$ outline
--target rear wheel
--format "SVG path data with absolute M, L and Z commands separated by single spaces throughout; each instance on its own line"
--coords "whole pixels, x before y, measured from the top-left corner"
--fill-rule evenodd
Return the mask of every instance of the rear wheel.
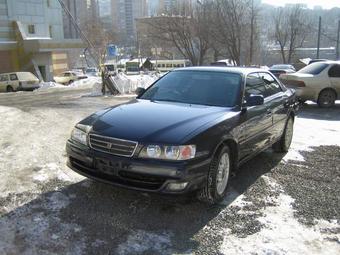
M 331 89 L 325 89 L 320 92 L 317 103 L 318 103 L 319 107 L 324 108 L 328 108 L 334 106 L 336 98 L 336 93 Z
M 220 202 L 224 197 L 226 193 L 230 174 L 232 166 L 232 160 L 230 151 L 228 146 L 223 146 L 215 156 L 210 165 L 207 181 L 204 188 L 200 191 L 198 197 L 200 201 L 206 202 L 210 204 L 214 204 Z
M 278 142 L 276 142 L 273 146 L 273 150 L 276 152 L 282 153 L 283 152 L 288 152 L 289 149 L 292 141 L 293 133 L 294 120 L 293 117 L 289 117 L 289 118 L 286 124 L 283 134 Z
M 6 91 L 9 92 L 14 92 L 14 90 L 12 86 L 7 86 Z
M 68 83 L 69 86 L 71 84 L 75 81 L 72 80 L 71 79 Z

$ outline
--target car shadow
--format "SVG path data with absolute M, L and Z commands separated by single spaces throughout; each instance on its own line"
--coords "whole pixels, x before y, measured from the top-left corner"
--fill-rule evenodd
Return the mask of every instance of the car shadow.
M 329 108 L 322 108 L 318 107 L 318 105 L 314 103 L 302 104 L 298 113 L 298 117 L 302 118 L 313 119 L 321 120 L 338 121 L 340 120 L 340 104 L 338 100 L 337 102 L 333 107 Z
M 86 179 L 77 183 L 68 183 L 57 186 L 58 182 L 50 184 L 49 191 L 42 193 L 29 202 L 3 215 L 0 219 L 0 235 L 5 236 L 4 241 L 10 250 L 11 243 L 20 252 L 31 249 L 39 253 L 49 252 L 68 253 L 77 253 L 77 249 L 85 250 L 86 254 L 98 253 L 113 254 L 128 254 L 126 246 L 133 246 L 134 241 L 138 247 L 147 247 L 143 250 L 148 254 L 158 253 L 155 249 L 160 247 L 164 254 L 175 252 L 182 253 L 199 249 L 201 241 L 196 238 L 198 234 L 236 199 L 253 185 L 260 177 L 269 172 L 280 162 L 285 154 L 274 154 L 270 150 L 262 153 L 241 167 L 235 176 L 231 178 L 228 193 L 225 200 L 217 206 L 209 206 L 196 200 L 191 196 L 164 196 L 133 191 L 118 188 Z M 132 250 L 131 255 L 137 252 Z M 151 247 L 151 251 L 147 249 Z

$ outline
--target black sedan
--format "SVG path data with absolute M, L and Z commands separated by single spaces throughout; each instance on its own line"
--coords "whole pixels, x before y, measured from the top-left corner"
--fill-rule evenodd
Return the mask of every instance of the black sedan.
M 83 120 L 76 125 L 67 144 L 68 166 L 75 171 L 90 178 L 123 187 L 144 191 L 179 194 L 196 191 L 202 200 L 214 203 L 221 200 L 226 192 L 230 172 L 236 170 L 238 166 L 272 145 L 276 152 L 287 152 L 292 140 L 296 101 L 294 91 L 287 88 L 269 72 L 258 69 L 215 67 L 193 67 L 171 71 L 156 82 L 146 90 L 139 88 L 137 98 L 129 102 L 99 111 Z

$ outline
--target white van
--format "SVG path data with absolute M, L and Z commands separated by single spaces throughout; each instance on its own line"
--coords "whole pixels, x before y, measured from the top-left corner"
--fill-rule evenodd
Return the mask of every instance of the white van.
M 29 72 L 14 72 L 12 73 L 8 73 L 0 74 L 0 92 L 10 92 L 24 90 L 33 90 L 39 88 L 39 79 L 33 74 Z

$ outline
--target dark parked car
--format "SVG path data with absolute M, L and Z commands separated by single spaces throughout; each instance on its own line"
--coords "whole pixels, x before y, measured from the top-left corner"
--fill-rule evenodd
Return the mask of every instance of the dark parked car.
M 287 88 L 268 72 L 260 69 L 216 67 L 193 67 L 171 71 L 156 82 L 146 90 L 139 89 L 137 98 L 129 102 L 102 110 L 77 123 L 67 144 L 68 166 L 82 175 L 101 181 L 119 186 L 145 191 L 177 194 L 198 191 L 200 199 L 213 203 L 220 201 L 225 195 L 230 172 L 263 150 L 271 146 L 278 152 L 286 152 L 291 144 L 295 111 L 295 98 L 294 91 Z
M 296 72 L 296 70 L 293 65 L 287 64 L 278 64 L 270 67 L 269 71 L 273 74 L 274 74 L 278 79 L 281 74 L 294 73 Z

